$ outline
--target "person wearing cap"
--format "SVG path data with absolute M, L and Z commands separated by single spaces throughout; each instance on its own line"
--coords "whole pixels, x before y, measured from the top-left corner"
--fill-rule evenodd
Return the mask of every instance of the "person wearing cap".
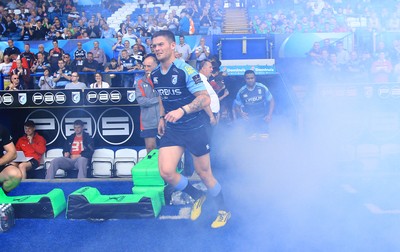
M 19 138 L 16 144 L 16 151 L 23 151 L 26 157 L 33 157 L 29 160 L 24 162 L 13 162 L 12 165 L 18 167 L 22 175 L 22 179 L 27 179 L 27 171 L 31 170 L 35 170 L 41 164 L 42 157 L 46 150 L 46 142 L 45 138 L 37 133 L 35 123 L 31 120 L 29 120 L 24 123 L 24 129 L 25 135 Z
M 74 132 L 72 135 L 68 136 L 63 148 L 63 156 L 56 158 L 52 160 L 46 174 L 46 179 L 54 179 L 55 176 L 58 169 L 69 170 L 78 170 L 78 178 L 87 178 L 87 167 L 93 154 L 94 150 L 94 146 L 92 137 L 88 133 L 84 131 L 84 124 L 82 120 L 75 120 L 73 126 Z

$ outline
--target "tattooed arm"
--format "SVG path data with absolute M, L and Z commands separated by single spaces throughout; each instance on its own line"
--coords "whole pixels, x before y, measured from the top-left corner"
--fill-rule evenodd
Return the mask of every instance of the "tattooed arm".
M 169 122 L 175 122 L 180 119 L 180 118 L 186 114 L 193 113 L 204 109 L 210 106 L 210 97 L 207 91 L 203 90 L 204 91 L 199 91 L 193 94 L 197 97 L 191 102 L 192 103 L 183 106 L 175 110 L 171 111 L 167 114 L 165 116 L 165 120 Z

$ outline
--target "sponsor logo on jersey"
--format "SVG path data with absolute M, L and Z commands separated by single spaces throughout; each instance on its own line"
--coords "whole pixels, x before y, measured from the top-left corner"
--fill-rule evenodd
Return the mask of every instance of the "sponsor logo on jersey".
M 163 88 L 164 89 L 159 89 L 157 90 L 160 96 L 177 96 L 182 94 L 182 91 L 178 88 L 173 89 Z
M 188 75 L 192 75 L 192 74 L 196 73 L 196 72 L 194 68 L 188 65 L 184 67 L 186 68 L 185 69 Z

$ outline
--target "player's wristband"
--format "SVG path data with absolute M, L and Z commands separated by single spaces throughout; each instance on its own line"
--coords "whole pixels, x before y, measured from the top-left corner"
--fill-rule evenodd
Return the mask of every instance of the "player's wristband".
M 187 113 L 187 111 L 183 108 L 185 107 L 180 107 L 180 109 L 182 109 L 184 113 L 185 116 Z
M 165 119 L 165 116 L 160 116 L 160 119 Z

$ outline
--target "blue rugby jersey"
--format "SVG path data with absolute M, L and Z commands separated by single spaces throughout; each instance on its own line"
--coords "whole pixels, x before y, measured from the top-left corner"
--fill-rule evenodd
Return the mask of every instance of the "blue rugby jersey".
M 176 59 L 166 73 L 162 73 L 160 65 L 151 73 L 151 78 L 155 88 L 162 100 L 165 111 L 167 113 L 192 102 L 195 98 L 194 93 L 199 91 L 206 90 L 198 72 L 193 67 L 181 60 Z M 203 109 L 201 111 L 185 115 L 175 123 L 167 123 L 167 128 L 172 128 L 178 130 L 190 130 L 202 127 L 206 121 L 206 115 Z
M 256 82 L 253 90 L 249 90 L 246 85 L 241 88 L 238 92 L 236 97 L 235 102 L 238 106 L 241 106 L 243 111 L 249 114 L 249 116 L 259 116 L 263 115 L 264 116 L 268 114 L 268 110 L 269 102 L 273 98 L 272 95 L 266 86 L 260 83 Z

